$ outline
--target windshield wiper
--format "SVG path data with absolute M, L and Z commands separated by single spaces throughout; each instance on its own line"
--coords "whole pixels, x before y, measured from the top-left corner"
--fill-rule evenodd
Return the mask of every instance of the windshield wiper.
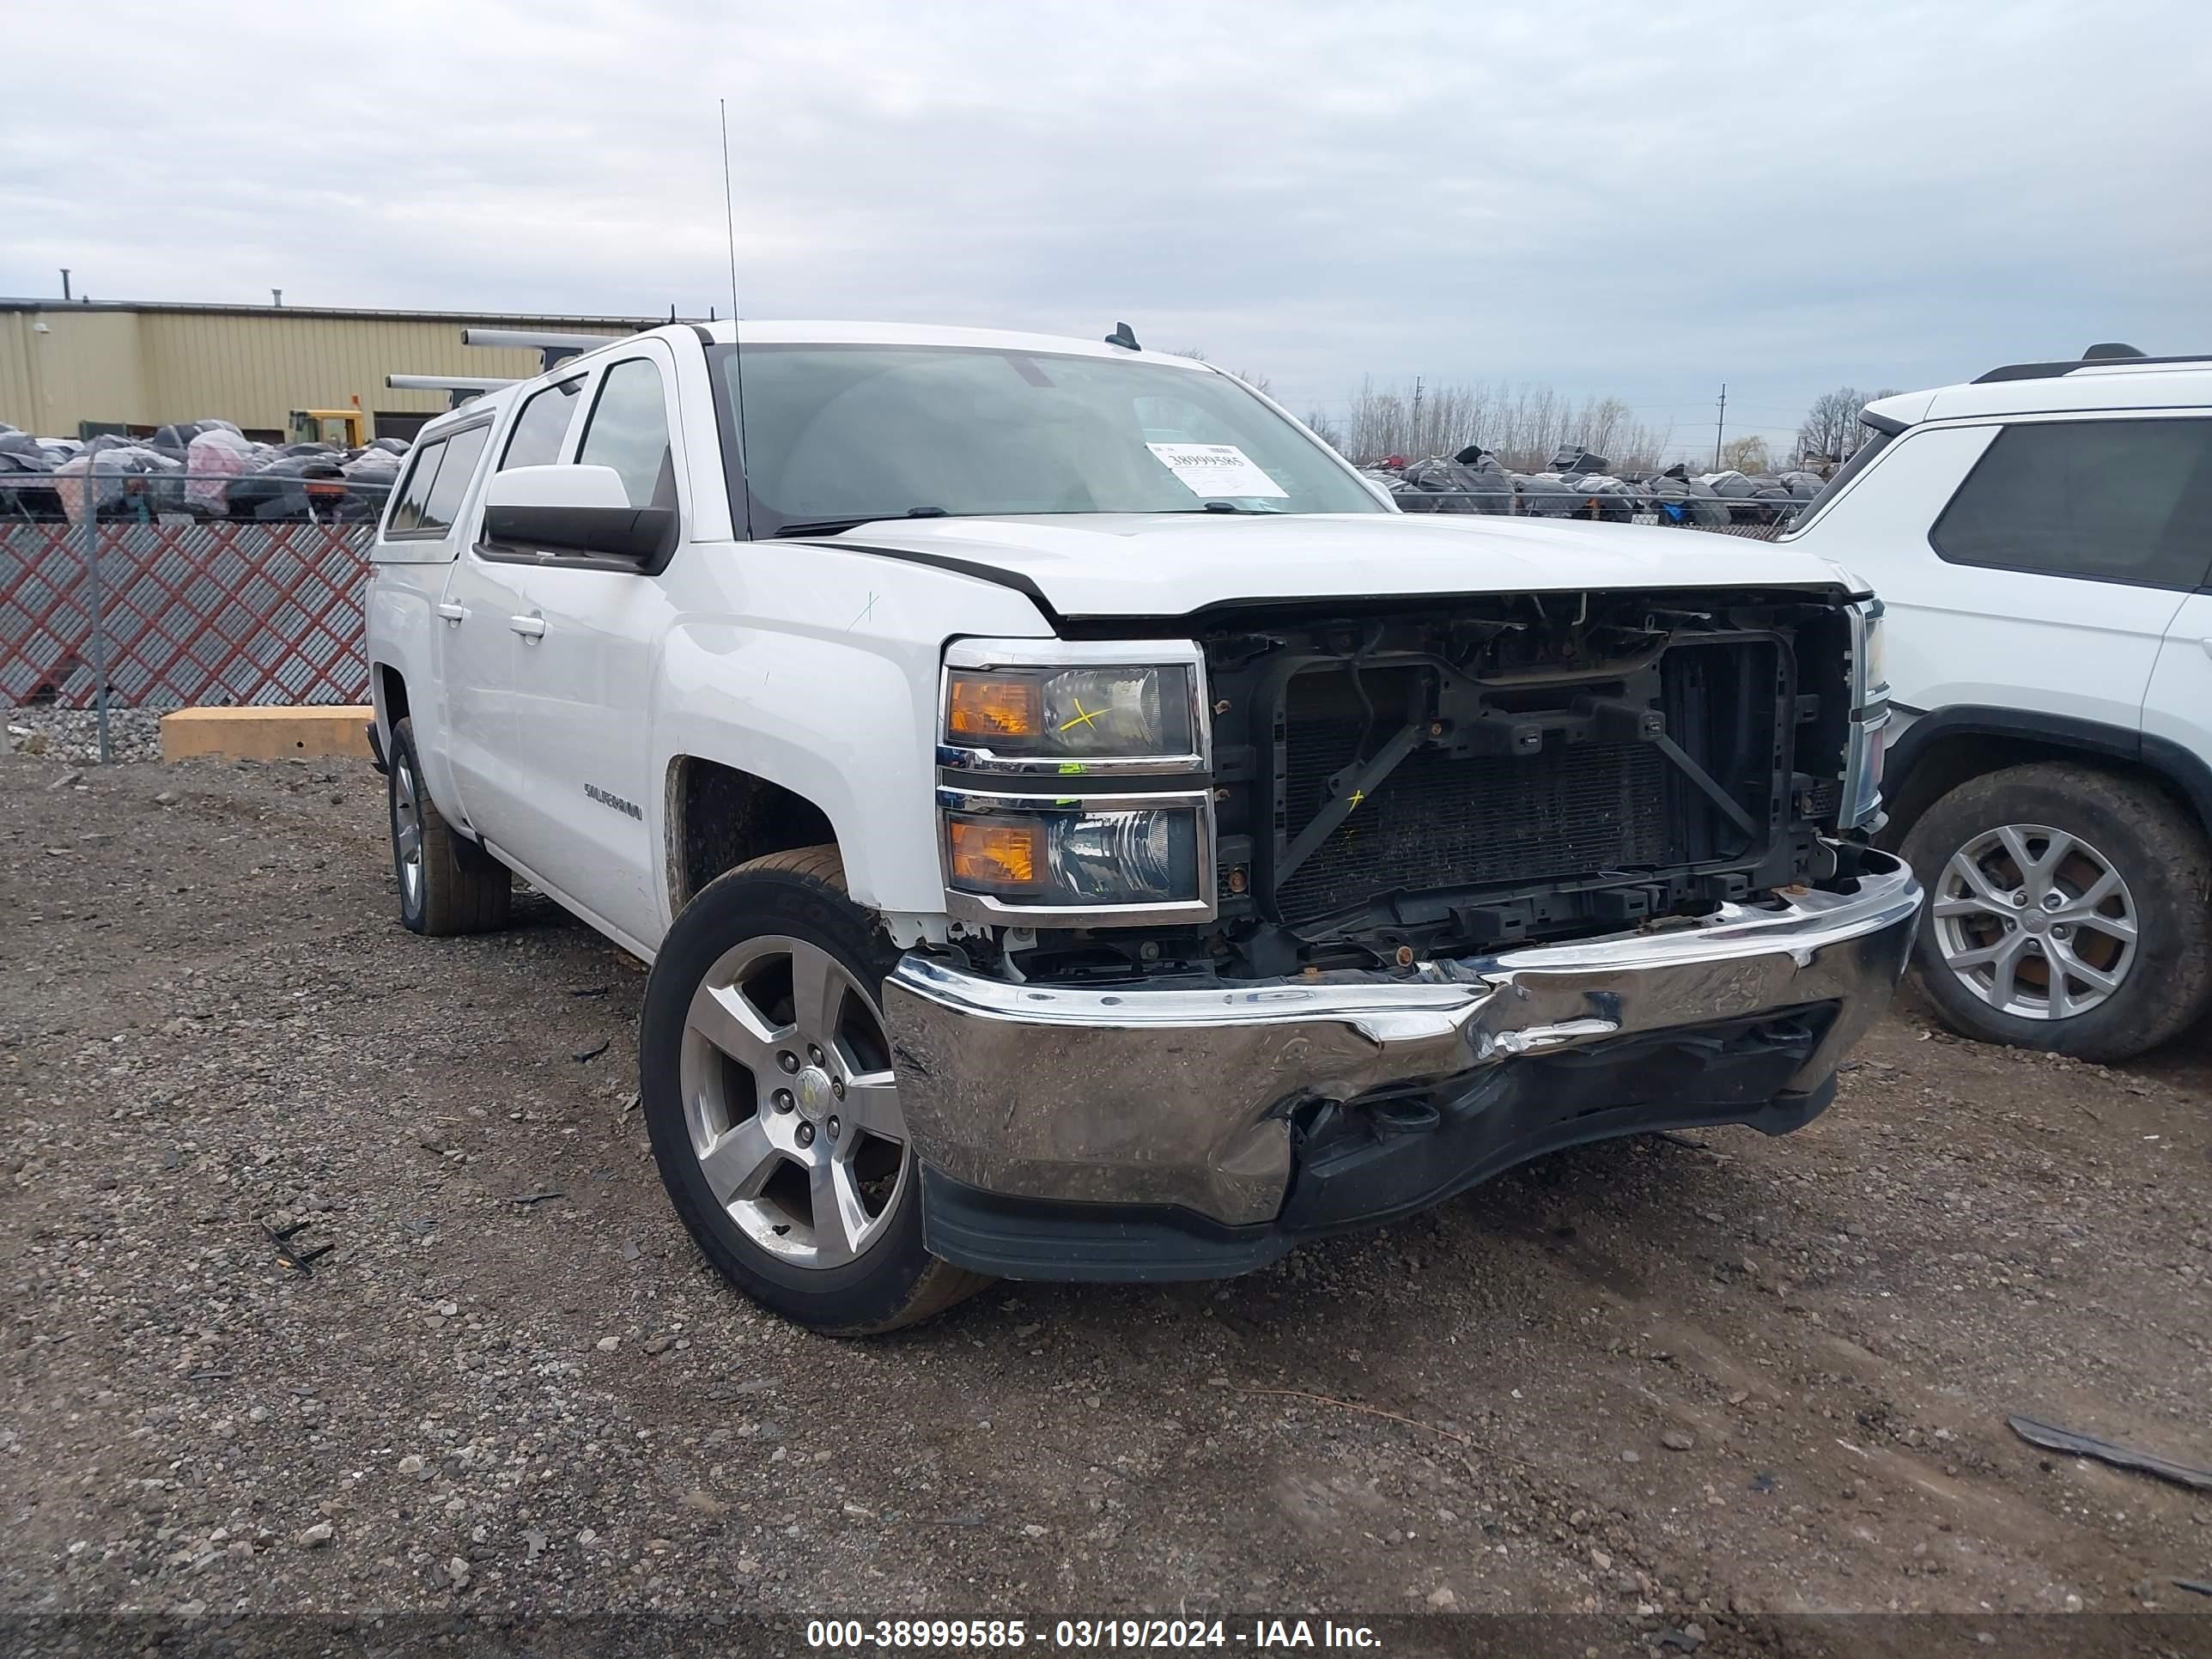
M 925 506 L 908 508 L 903 514 L 884 513 L 836 519 L 794 521 L 783 525 L 774 532 L 775 538 L 836 535 L 865 524 L 897 518 L 922 519 L 952 516 L 943 507 Z
M 1240 506 L 1231 501 L 1221 500 L 1209 500 L 1196 507 L 1164 510 L 1174 514 L 1239 514 L 1267 516 L 1279 514 L 1279 509 Z

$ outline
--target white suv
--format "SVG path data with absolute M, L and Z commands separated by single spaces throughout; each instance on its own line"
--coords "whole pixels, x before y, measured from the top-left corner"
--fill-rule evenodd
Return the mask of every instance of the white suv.
M 1901 845 L 1931 896 L 1917 950 L 1923 985 L 1949 1025 L 1978 1037 L 2106 1060 L 2129 1057 L 2179 1033 L 2212 1007 L 2212 358 L 2148 358 L 2126 346 L 2094 346 L 2078 361 L 2005 366 L 1966 384 L 1880 399 L 1861 416 L 1875 434 L 1782 538 L 1859 573 L 1886 601 L 1887 667 L 1893 709 L 1884 786 L 1892 816 L 1886 836 Z

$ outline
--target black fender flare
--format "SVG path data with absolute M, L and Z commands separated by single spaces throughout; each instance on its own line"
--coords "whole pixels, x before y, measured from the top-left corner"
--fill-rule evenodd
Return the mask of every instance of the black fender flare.
M 2212 765 L 2185 747 L 2164 737 L 2074 717 L 1991 706 L 1957 705 L 1923 713 L 1900 703 L 1893 706 L 1916 717 L 1887 751 L 1884 761 L 1885 793 L 1899 793 L 1915 764 L 1939 741 L 1965 735 L 2029 740 L 2080 753 L 2121 760 L 2142 767 L 2167 781 L 2190 803 L 2201 825 L 2212 834 Z

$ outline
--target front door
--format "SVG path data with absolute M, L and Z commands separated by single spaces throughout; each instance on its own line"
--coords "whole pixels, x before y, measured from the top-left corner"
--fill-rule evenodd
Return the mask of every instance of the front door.
M 516 748 L 533 777 L 514 854 L 549 884 L 617 932 L 642 942 L 657 934 L 661 908 L 653 890 L 655 842 L 664 818 L 650 738 L 655 665 L 670 614 L 659 573 L 602 560 L 550 556 L 524 569 L 522 587 L 528 626 L 516 682 Z M 585 392 L 590 406 L 573 461 L 611 467 L 622 477 L 631 506 L 674 507 L 688 529 L 681 432 L 673 402 L 674 362 L 659 342 L 641 342 L 635 353 L 606 364 Z

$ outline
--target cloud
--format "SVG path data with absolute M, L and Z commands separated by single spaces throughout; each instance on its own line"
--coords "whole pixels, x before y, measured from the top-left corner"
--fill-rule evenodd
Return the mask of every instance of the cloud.
M 1869 0 L 1839 13 L 1590 4 L 1501 13 L 1457 5 L 1153 5 L 562 3 L 387 3 L 337 13 L 203 0 L 189 9 L 108 0 L 97 18 L 47 7 L 11 19 L 12 92 L 0 120 L 0 291 L 51 293 L 63 264 L 96 296 L 254 301 L 278 285 L 295 303 L 629 313 L 729 304 L 716 99 L 728 99 L 745 314 L 927 319 L 1097 333 L 1127 317 L 1150 343 L 1203 346 L 1216 361 L 1267 374 L 1296 407 L 1340 398 L 1361 377 L 1533 380 L 1627 397 L 1648 419 L 1701 428 L 1720 380 L 1749 426 L 1780 431 L 1826 386 L 1931 383 L 2118 337 L 2156 350 L 2195 347 L 2212 259 L 2212 134 L 2199 91 L 2212 74 L 2212 15 L 2198 4 L 1936 6 Z

